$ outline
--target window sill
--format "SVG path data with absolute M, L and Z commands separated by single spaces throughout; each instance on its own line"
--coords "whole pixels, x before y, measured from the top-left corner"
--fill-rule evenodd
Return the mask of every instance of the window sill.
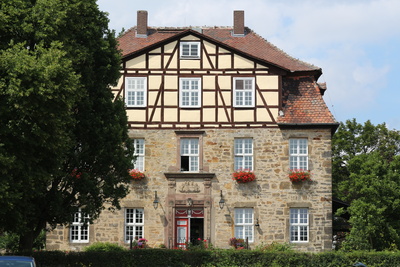
M 197 178 L 200 179 L 211 179 L 215 177 L 215 173 L 202 173 L 184 172 L 173 172 L 171 173 L 164 173 L 165 177 L 168 179 L 172 178 L 179 179 Z

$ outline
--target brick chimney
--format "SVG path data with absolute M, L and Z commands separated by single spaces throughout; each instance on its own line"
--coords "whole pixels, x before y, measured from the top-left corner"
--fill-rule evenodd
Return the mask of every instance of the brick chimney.
M 244 21 L 244 11 L 242 10 L 235 10 L 234 13 L 234 18 L 233 35 L 236 36 L 244 36 L 245 32 Z
M 143 10 L 139 10 L 138 12 L 137 10 L 137 36 L 140 37 L 147 37 L 148 18 L 148 14 L 147 11 Z

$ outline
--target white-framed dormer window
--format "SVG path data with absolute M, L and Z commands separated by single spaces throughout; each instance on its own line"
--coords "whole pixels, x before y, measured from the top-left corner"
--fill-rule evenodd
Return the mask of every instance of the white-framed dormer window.
M 199 59 L 200 57 L 200 42 L 181 42 L 180 45 L 180 58 L 185 59 Z
M 143 139 L 133 139 L 134 151 L 135 160 L 134 165 L 134 169 L 136 169 L 140 171 L 144 171 L 145 169 L 145 140 Z
M 290 139 L 289 144 L 289 168 L 292 170 L 308 170 L 308 140 L 306 139 Z
M 234 213 L 235 211 L 235 237 L 237 238 L 241 238 L 245 240 L 246 240 L 247 237 L 249 242 L 254 242 L 254 212 L 253 208 L 235 208 Z
M 130 240 L 136 240 L 140 238 L 144 238 L 144 209 L 140 208 L 126 208 L 125 211 L 125 242 L 130 242 Z
M 127 107 L 145 107 L 147 103 L 147 78 L 145 77 L 127 77 L 125 80 L 125 103 Z
M 180 78 L 180 107 L 191 108 L 197 108 L 201 106 L 201 79 L 199 78 Z
M 73 243 L 88 243 L 89 241 L 89 224 L 88 222 L 89 216 L 84 214 L 79 208 L 79 211 L 74 214 L 73 221 L 70 226 L 70 241 Z
M 254 107 L 255 105 L 255 79 L 252 77 L 247 77 L 245 78 L 234 78 L 233 81 L 234 86 L 233 87 L 234 95 L 233 104 L 234 102 L 234 107 Z
M 180 141 L 180 157 L 181 171 L 184 172 L 198 172 L 199 170 L 199 139 L 197 138 L 181 138 Z
M 308 242 L 309 240 L 309 212 L 307 208 L 291 208 L 290 211 L 290 242 Z
M 234 141 L 234 169 L 237 170 L 244 169 L 249 170 L 253 170 L 253 139 L 249 138 L 236 138 Z

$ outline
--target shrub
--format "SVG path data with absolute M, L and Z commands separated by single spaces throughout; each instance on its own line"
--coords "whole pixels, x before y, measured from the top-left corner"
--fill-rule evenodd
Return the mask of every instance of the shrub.
M 87 252 L 111 252 L 126 251 L 126 248 L 114 243 L 107 242 L 101 243 L 103 242 L 96 242 L 91 245 L 84 248 L 84 251 Z

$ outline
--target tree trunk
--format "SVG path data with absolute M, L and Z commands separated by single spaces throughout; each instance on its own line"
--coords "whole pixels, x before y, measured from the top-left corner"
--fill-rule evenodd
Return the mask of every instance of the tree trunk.
M 21 253 L 24 255 L 31 255 L 32 253 L 33 247 L 34 235 L 33 231 L 30 231 L 20 235 L 19 244 L 19 253 Z

